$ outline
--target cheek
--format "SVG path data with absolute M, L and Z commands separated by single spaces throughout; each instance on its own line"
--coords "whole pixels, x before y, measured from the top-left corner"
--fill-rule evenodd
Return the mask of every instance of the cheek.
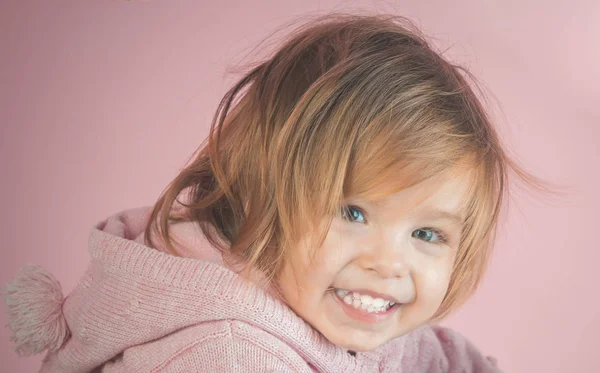
M 357 243 L 357 235 L 351 236 L 341 228 L 344 226 L 334 220 L 321 246 L 317 247 L 318 242 L 314 242 L 305 249 L 302 259 L 302 263 L 298 263 L 296 267 L 299 271 L 301 265 L 304 270 L 305 276 L 310 282 L 314 282 L 326 286 L 330 286 L 336 277 L 352 259 L 356 253 Z
M 451 275 L 451 263 L 446 263 L 444 262 L 434 266 L 430 266 L 421 272 L 416 280 L 417 290 L 420 298 L 427 301 L 429 303 L 435 303 L 437 305 L 441 304 L 449 286 Z
M 303 281 L 303 277 L 301 272 L 299 272 L 300 269 L 294 267 L 293 264 L 288 262 L 283 267 L 277 281 L 280 292 L 281 300 L 285 303 L 299 315 L 303 316 L 310 311 L 310 305 L 311 303 L 308 298 L 310 295 L 311 287 Z
M 287 259 L 279 279 L 279 284 L 286 302 L 299 313 L 308 312 L 321 303 L 329 287 L 335 284 L 339 280 L 345 266 L 350 260 L 356 243 L 352 240 L 347 239 L 337 231 L 334 223 L 320 247 L 316 247 L 317 242 L 311 242 L 307 237 L 301 242 L 300 249 Z
M 449 282 L 450 274 L 450 269 L 446 266 L 436 266 L 427 269 L 422 276 L 423 280 L 430 286 L 435 287 L 441 287 L 445 286 Z
M 340 266 L 339 257 L 335 252 L 339 246 L 336 241 L 334 248 L 327 239 L 321 248 L 315 249 L 312 248 L 303 250 L 287 260 L 278 279 L 279 285 L 286 301 L 295 308 L 310 308 L 312 304 L 316 304 L 321 300 L 328 288 L 332 285 Z

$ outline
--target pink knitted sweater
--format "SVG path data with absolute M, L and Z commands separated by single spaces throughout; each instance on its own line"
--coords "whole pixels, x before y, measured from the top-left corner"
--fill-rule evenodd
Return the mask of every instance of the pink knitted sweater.
M 218 252 L 205 239 L 200 228 L 191 223 L 173 224 L 172 232 L 190 249 L 190 257 L 180 258 L 144 245 L 143 233 L 150 211 L 150 206 L 122 211 L 97 224 L 92 230 L 89 240 L 90 264 L 80 283 L 63 299 L 58 282 L 40 267 L 29 267 L 25 273 L 14 278 L 5 288 L 5 300 L 9 309 L 9 324 L 13 331 L 17 351 L 24 355 L 48 350 L 40 372 L 349 372 L 386 372 L 425 373 L 448 372 L 499 373 L 495 359 L 483 355 L 459 333 L 443 327 L 426 325 L 368 352 L 359 352 L 354 356 L 329 341 L 295 314 L 290 308 L 259 288 L 245 281 L 224 265 Z

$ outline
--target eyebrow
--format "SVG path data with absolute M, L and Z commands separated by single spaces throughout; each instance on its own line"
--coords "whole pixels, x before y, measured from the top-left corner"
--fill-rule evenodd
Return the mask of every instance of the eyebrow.
M 463 217 L 457 214 L 450 212 L 436 209 L 430 212 L 423 214 L 425 218 L 434 219 L 443 219 L 452 221 L 458 225 L 462 225 L 464 221 Z
M 429 219 L 433 219 L 448 220 L 460 226 L 464 225 L 464 219 L 462 215 L 456 213 L 438 209 L 432 209 L 428 209 L 422 213 L 422 216 Z M 359 204 L 363 204 L 367 206 L 371 205 L 376 209 L 381 207 L 381 202 L 365 201 L 358 201 Z

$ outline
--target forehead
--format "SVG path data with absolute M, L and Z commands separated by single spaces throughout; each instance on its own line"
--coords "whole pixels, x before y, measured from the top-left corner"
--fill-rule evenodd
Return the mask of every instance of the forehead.
M 379 210 L 387 210 L 392 211 L 396 214 L 403 213 L 418 213 L 434 218 L 445 218 L 455 220 L 462 220 L 462 211 L 472 186 L 473 181 L 468 172 L 445 177 L 427 180 L 404 189 L 396 193 L 379 200 L 370 202 L 373 207 Z

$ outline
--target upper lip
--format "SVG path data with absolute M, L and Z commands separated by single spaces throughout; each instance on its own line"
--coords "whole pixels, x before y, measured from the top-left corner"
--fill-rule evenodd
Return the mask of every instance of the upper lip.
M 381 293 L 366 289 L 353 289 L 339 288 L 335 288 L 338 289 L 347 291 L 351 293 L 355 292 L 360 294 L 361 295 L 368 295 L 374 298 L 379 298 L 396 303 L 403 303 L 397 299 L 397 298 L 387 294 L 383 293 Z

